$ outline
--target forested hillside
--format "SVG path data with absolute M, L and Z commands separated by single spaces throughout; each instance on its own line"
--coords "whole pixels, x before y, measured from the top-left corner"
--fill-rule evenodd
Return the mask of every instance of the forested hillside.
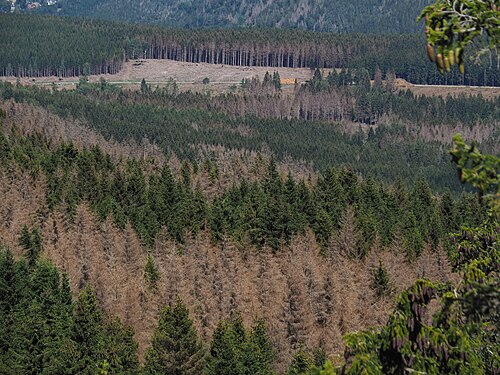
M 51 7 L 45 7 L 41 10 L 53 14 L 57 9 L 60 15 L 83 16 L 97 18 L 159 24 L 184 28 L 256 26 L 261 27 L 276 27 L 297 28 L 315 31 L 382 33 L 413 33 L 422 30 L 422 25 L 418 25 L 415 20 L 422 8 L 431 2 L 427 0 L 412 1 L 406 0 L 379 1 L 375 0 L 365 1 L 359 4 L 344 0 L 325 1 L 297 0 L 276 0 L 258 1 L 254 0 L 226 2 L 218 0 L 185 2 L 177 0 L 166 2 L 151 0 L 139 2 L 129 1 L 115 2 L 107 0 L 77 1 L 71 0 L 62 0 Z
M 414 83 L 484 85 L 497 86 L 500 81 L 496 55 L 491 62 L 487 59 L 480 65 L 470 65 L 463 76 L 456 70 L 441 76 L 432 64 L 426 61 L 423 37 L 415 35 L 391 35 L 317 33 L 283 29 L 228 29 L 188 30 L 80 19 L 21 15 L 0 15 L 0 75 L 10 75 L 35 77 L 52 75 L 61 77 L 108 73 L 116 73 L 121 67 L 121 63 L 128 58 L 170 59 L 188 62 L 202 62 L 246 66 L 331 68 L 366 69 L 373 79 L 378 68 L 384 74 L 391 72 Z
M 16 280 L 5 293 L 11 303 L 2 310 L 3 318 L 13 319 L 3 326 L 15 340 L 3 346 L 1 356 L 20 369 L 65 366 L 70 355 L 73 360 L 65 373 L 80 373 L 95 365 L 134 372 L 137 364 L 130 330 L 100 312 L 98 306 L 134 328 L 141 359 L 146 348 L 163 338 L 159 332 L 151 339 L 163 304 L 174 305 L 179 295 L 187 306 L 201 341 L 209 352 L 204 359 L 208 369 L 220 366 L 255 366 L 285 372 L 295 351 L 319 349 L 330 356 L 342 350 L 342 334 L 384 322 L 391 305 L 392 296 L 422 274 L 442 281 L 453 280 L 444 250 L 450 244 L 446 233 L 457 229 L 461 223 L 478 224 L 485 212 L 476 196 L 434 195 L 423 180 L 409 189 L 401 185 L 387 185 L 356 176 L 349 168 L 331 169 L 310 179 L 280 174 L 274 160 L 256 156 L 193 164 L 172 159 L 166 163 L 159 158 L 127 158 L 142 149 L 108 142 L 76 122 L 68 122 L 34 106 L 10 103 L 2 113 L 0 189 L 5 200 L 0 213 L 0 233 L 3 243 L 28 260 L 16 263 L 3 251 L 0 264 L 11 272 L 1 274 Z M 231 330 L 242 332 L 234 318 L 240 314 L 247 329 L 246 337 L 259 336 L 261 354 L 251 361 L 243 354 L 252 341 L 240 345 Z M 30 344 L 31 352 L 22 351 L 22 344 L 40 324 L 47 324 L 39 342 Z M 49 259 L 69 276 L 64 281 L 44 259 Z M 76 130 L 82 135 L 74 145 L 65 141 Z M 146 366 L 156 366 L 154 353 L 146 355 Z M 74 296 L 83 291 L 77 302 L 70 301 L 68 287 L 72 287 Z M 235 358 L 217 351 L 229 345 Z M 265 327 L 254 322 L 254 317 L 266 317 Z M 168 320 L 171 309 L 160 316 Z M 49 314 L 56 314 L 61 320 L 54 321 Z M 95 294 L 85 286 L 94 286 Z M 240 170 L 236 164 L 245 161 Z M 364 313 L 371 305 L 371 314 Z
M 237 241 L 246 241 L 258 247 L 267 246 L 274 250 L 290 242 L 293 236 L 312 228 L 318 243 L 327 249 L 332 230 L 341 228 L 344 215 L 349 205 L 353 206 L 353 217 L 360 235 L 356 249 L 349 249 L 362 256 L 372 245 L 376 237 L 384 245 L 391 245 L 397 233 L 401 234 L 410 258 L 421 253 L 424 242 L 432 242 L 437 246 L 442 234 L 459 225 L 460 220 L 471 221 L 467 215 L 441 217 L 441 213 L 450 209 L 429 206 L 432 194 L 426 183 L 419 181 L 411 194 L 402 186 L 398 186 L 399 191 L 388 190 L 369 178 L 362 182 L 351 169 L 331 169 L 325 172 L 316 185 L 308 187 L 305 181 L 295 181 L 291 175 L 285 180 L 281 179 L 272 160 L 264 169 L 263 181 L 245 182 L 215 196 L 205 197 L 199 186 L 192 186 L 193 165 L 183 164 L 181 169 L 182 181 L 176 182 L 168 166 L 163 166 L 157 173 L 145 175 L 143 166 L 131 160 L 124 165 L 124 169 L 118 168 L 97 147 L 81 154 L 70 145 L 64 145 L 51 152 L 49 142 L 39 137 L 22 139 L 19 146 L 2 137 L 2 164 L 8 165 L 19 157 L 20 165 L 28 171 L 43 171 L 46 188 L 45 202 L 51 211 L 63 204 L 71 218 L 77 206 L 85 200 L 103 221 L 111 215 L 118 227 L 123 229 L 129 221 L 135 229 L 144 243 L 151 246 L 161 227 L 167 228 L 170 236 L 180 243 L 184 243 L 186 233 L 196 234 L 204 228 L 210 228 L 213 241 L 217 243 L 230 236 Z M 217 175 L 209 161 L 205 161 L 200 174 L 211 176 L 208 185 L 217 183 Z M 459 203 L 460 211 L 480 212 L 473 200 L 467 199 Z M 23 144 L 32 145 L 32 149 L 23 150 Z
M 392 93 L 386 85 L 361 88 L 341 85 L 342 71 L 338 80 L 317 77 L 296 92 L 313 102 L 318 94 L 343 95 L 354 100 L 389 100 L 392 109 L 380 107 L 387 123 L 371 125 L 372 117 L 341 119 L 336 123 L 303 118 L 289 119 L 270 116 L 263 104 L 250 117 L 233 112 L 235 101 L 281 101 L 277 81 L 244 83 L 236 94 L 211 98 L 210 94 L 178 93 L 171 87 L 155 89 L 144 83 L 140 92 L 122 91 L 105 83 L 91 84 L 82 79 L 74 92 L 1 84 L 0 139 L 0 237 L 5 248 L 0 251 L 0 290 L 3 302 L 0 306 L 0 365 L 20 373 L 51 372 L 73 374 L 101 372 L 116 373 L 152 373 L 165 368 L 204 369 L 205 374 L 234 373 L 296 373 L 340 355 L 344 349 L 343 335 L 385 323 L 394 305 L 394 297 L 422 276 L 445 284 L 458 282 L 449 262 L 457 260 L 456 243 L 448 235 L 464 226 L 476 226 L 489 216 L 487 202 L 452 185 L 455 192 L 434 193 L 426 179 L 443 191 L 455 178 L 444 151 L 448 144 L 426 138 L 460 129 L 494 140 L 498 133 L 496 103 L 479 98 L 427 99 Z M 364 354 L 349 338 L 346 366 L 356 366 Z M 356 340 L 374 337 L 367 348 L 376 353 L 386 336 L 360 336 Z M 425 120 L 431 108 L 442 116 L 442 121 Z M 413 102 L 415 123 L 402 115 Z M 455 118 L 458 107 L 468 111 L 463 120 Z M 488 147 L 495 150 L 499 143 L 491 140 Z
M 420 179 L 428 180 L 432 188 L 443 192 L 447 189 L 458 191 L 460 187 L 453 177 L 454 172 L 442 150 L 455 132 L 462 132 L 470 138 L 481 140 L 485 148 L 498 153 L 498 99 L 486 100 L 480 97 L 436 98 L 416 98 L 409 93 L 396 93 L 385 87 L 370 87 L 365 84 L 345 85 L 342 81 L 355 82 L 359 77 L 342 73 L 327 78 L 317 77 L 290 96 L 283 94 L 272 80 L 244 82 L 236 93 L 215 95 L 188 92 L 179 94 L 172 85 L 158 89 L 152 88 L 145 82 L 141 91 L 130 92 L 108 85 L 105 81 L 95 84 L 86 83 L 83 79 L 76 91 L 55 91 L 33 87 L 24 87 L 7 84 L 0 85 L 0 95 L 6 100 L 36 104 L 66 119 L 78 119 L 109 139 L 127 142 L 133 140 L 141 145 L 145 139 L 157 146 L 167 159 L 172 155 L 200 163 L 206 157 L 212 155 L 217 148 L 271 154 L 279 161 L 291 160 L 311 166 L 315 170 L 347 165 L 363 177 L 371 176 L 389 183 L 399 179 L 410 186 Z

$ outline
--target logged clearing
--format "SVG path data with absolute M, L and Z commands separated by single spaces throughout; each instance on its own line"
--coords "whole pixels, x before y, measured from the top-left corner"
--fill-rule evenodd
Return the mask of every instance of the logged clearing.
M 110 75 L 97 75 L 89 76 L 89 81 L 96 82 L 103 78 L 110 83 L 130 87 L 138 86 L 143 79 L 153 86 L 166 84 L 169 79 L 174 79 L 179 86 L 181 90 L 197 90 L 208 88 L 218 91 L 223 91 L 234 85 L 240 84 L 242 79 L 250 79 L 257 76 L 261 81 L 267 72 L 271 73 L 278 71 L 282 80 L 282 85 L 293 87 L 295 80 L 300 83 L 307 81 L 313 76 L 310 68 L 286 68 L 233 66 L 202 63 L 189 63 L 170 60 L 132 60 L 125 63 L 123 68 L 118 74 Z M 79 77 L 72 77 L 60 79 L 56 77 L 42 77 L 40 78 L 25 78 L 20 80 L 22 84 L 48 85 L 54 83 L 59 86 L 73 89 Z M 210 80 L 208 85 L 203 85 L 203 81 L 206 77 Z M 16 82 L 16 77 L 8 77 L 7 81 Z
M 168 60 L 132 60 L 125 63 L 123 68 L 118 74 L 110 75 L 99 75 L 89 76 L 90 82 L 96 82 L 101 78 L 106 79 L 109 83 L 127 87 L 133 89 L 138 88 L 143 78 L 153 86 L 161 86 L 167 84 L 169 79 L 174 79 L 182 91 L 191 90 L 197 91 L 205 89 L 216 91 L 224 91 L 240 83 L 242 79 L 250 79 L 257 76 L 261 81 L 267 72 L 271 73 L 277 71 L 280 75 L 284 91 L 289 91 L 293 89 L 295 82 L 303 83 L 311 78 L 313 71 L 309 68 L 284 68 L 236 66 L 202 63 L 191 63 Z M 458 86 L 430 85 L 414 85 L 402 79 L 397 79 L 396 86 L 401 90 L 410 89 L 415 95 L 438 96 L 477 95 L 481 94 L 484 98 L 492 98 L 500 96 L 500 87 Z M 43 77 L 39 78 L 21 78 L 21 84 L 28 85 L 51 85 L 55 83 L 58 87 L 74 88 L 79 77 L 60 78 L 56 77 Z M 16 82 L 16 77 L 2 78 L 11 82 Z M 210 81 L 207 85 L 202 84 L 205 77 Z M 328 68 L 322 73 L 328 75 Z
M 203 78 L 208 78 L 211 84 L 239 84 L 242 79 L 249 79 L 257 76 L 262 80 L 266 72 L 271 72 L 278 71 L 282 79 L 293 84 L 296 78 L 300 83 L 310 79 L 312 75 L 311 69 L 307 68 L 285 68 L 235 66 L 203 63 L 190 63 L 167 60 L 138 60 L 127 63 L 119 74 L 112 76 L 119 80 L 139 80 L 146 79 L 146 81 L 154 83 L 164 81 L 170 77 L 180 83 L 195 84 L 202 84 Z

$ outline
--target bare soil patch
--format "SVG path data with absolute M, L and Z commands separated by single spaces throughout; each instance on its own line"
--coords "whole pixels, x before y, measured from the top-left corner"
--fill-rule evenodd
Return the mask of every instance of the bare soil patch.
M 169 60 L 137 60 L 127 63 L 125 68 L 119 74 L 112 76 L 119 80 L 141 80 L 143 77 L 147 81 L 156 82 L 160 82 L 164 81 L 170 77 L 174 79 L 179 83 L 196 83 L 201 84 L 204 78 L 208 78 L 211 83 L 238 84 L 243 79 L 249 79 L 256 76 L 262 79 L 266 72 L 271 72 L 278 71 L 282 79 L 290 79 L 302 82 L 311 78 L 311 70 L 307 68 L 296 69 L 292 68 L 249 67 L 222 65 L 203 63 L 188 63 Z

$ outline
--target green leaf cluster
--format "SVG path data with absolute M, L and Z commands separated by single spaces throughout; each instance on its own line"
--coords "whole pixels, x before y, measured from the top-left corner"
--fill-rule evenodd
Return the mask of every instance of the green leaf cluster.
M 464 48 L 470 45 L 475 40 L 483 36 L 487 37 L 488 47 L 493 50 L 500 45 L 500 9 L 497 1 L 489 0 L 485 1 L 463 0 L 440 0 L 424 9 L 418 19 L 426 18 L 427 53 L 431 61 L 435 62 L 440 72 L 448 71 L 457 63 L 462 74 L 464 73 L 464 61 L 463 56 Z

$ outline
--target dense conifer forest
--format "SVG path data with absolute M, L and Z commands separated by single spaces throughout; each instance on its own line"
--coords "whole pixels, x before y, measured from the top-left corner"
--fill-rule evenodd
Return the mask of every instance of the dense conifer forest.
M 354 4 L 346 0 L 324 1 L 291 1 L 277 0 L 262 2 L 253 0 L 229 5 L 222 1 L 193 1 L 188 3 L 175 0 L 167 4 L 154 0 L 145 1 L 139 4 L 131 1 L 115 2 L 104 0 L 83 2 L 61 1 L 51 6 L 41 8 L 42 12 L 66 15 L 159 24 L 185 28 L 246 26 L 299 28 L 315 31 L 385 33 L 415 33 L 423 28 L 414 21 L 421 9 L 431 2 L 426 0 L 413 1 L 401 0 L 388 2 L 366 1 L 361 4 Z M 23 8 L 23 1 L 19 7 Z
M 366 68 L 373 80 L 377 67 L 384 73 L 393 72 L 399 77 L 414 83 L 437 84 L 460 84 L 497 86 L 500 82 L 497 57 L 493 56 L 493 60 L 485 59 L 481 65 L 469 65 L 465 75 L 461 75 L 456 69 L 442 76 L 425 59 L 424 39 L 418 35 L 391 35 L 318 33 L 284 29 L 225 29 L 195 30 L 173 29 L 133 24 L 117 23 L 75 18 L 39 17 L 24 15 L 0 15 L 0 75 L 10 75 L 34 77 L 56 75 L 61 77 L 108 73 L 116 73 L 127 58 L 171 59 L 188 62 L 201 62 L 247 66 L 331 68 Z

